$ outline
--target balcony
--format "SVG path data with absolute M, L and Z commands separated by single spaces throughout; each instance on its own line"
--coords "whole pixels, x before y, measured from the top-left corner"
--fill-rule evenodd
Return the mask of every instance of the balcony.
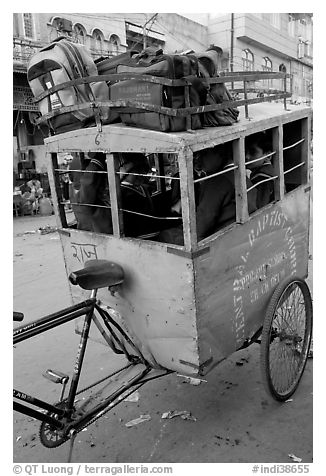
M 27 111 L 32 112 L 38 112 L 39 110 L 37 105 L 32 103 L 34 97 L 32 92 L 29 87 L 18 86 L 14 85 L 13 90 L 13 110 Z
M 22 72 L 26 72 L 28 63 L 31 57 L 41 48 L 46 45 L 39 42 L 28 40 L 21 38 L 13 38 L 13 63 L 14 71 Z
M 251 14 L 235 14 L 235 31 L 237 39 L 245 41 L 247 45 L 251 43 L 260 47 L 263 47 L 266 52 L 266 47 L 271 53 L 280 54 L 286 57 L 293 58 L 297 58 L 297 40 L 289 35 L 287 29 L 272 26 L 267 20 L 256 17 Z

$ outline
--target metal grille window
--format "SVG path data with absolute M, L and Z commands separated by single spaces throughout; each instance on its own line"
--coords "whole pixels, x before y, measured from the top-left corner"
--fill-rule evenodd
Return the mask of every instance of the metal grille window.
M 23 17 L 24 31 L 26 37 L 29 38 L 33 38 L 34 36 L 34 29 L 33 18 L 32 13 L 23 13 Z
M 254 56 L 250 50 L 248 49 L 246 49 L 242 51 L 242 56 L 243 70 L 246 71 L 254 71 Z

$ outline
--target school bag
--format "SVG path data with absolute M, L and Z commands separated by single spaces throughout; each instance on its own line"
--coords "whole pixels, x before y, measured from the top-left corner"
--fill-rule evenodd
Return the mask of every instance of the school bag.
M 114 65 L 116 73 L 131 73 L 137 77 L 137 75 L 148 75 L 172 79 L 179 79 L 186 77 L 191 84 L 190 89 L 190 106 L 197 106 L 204 105 L 206 98 L 206 89 L 198 80 L 198 60 L 195 56 L 187 55 L 173 55 L 163 54 L 163 49 L 147 48 L 140 53 L 120 58 Z M 174 87 L 132 79 L 128 79 L 110 84 L 110 100 L 115 101 L 124 100 L 122 101 L 136 100 L 142 103 L 177 109 L 185 107 L 185 86 Z M 166 132 L 186 130 L 186 118 L 166 115 L 158 111 L 138 110 L 134 108 L 122 107 L 119 111 L 121 121 L 128 125 Z M 202 127 L 200 114 L 193 114 L 191 118 L 191 129 L 197 129 Z
M 75 79 L 98 75 L 97 68 L 90 54 L 84 45 L 73 43 L 64 37 L 60 37 L 38 51 L 30 60 L 27 70 L 27 77 L 31 90 L 36 98 L 41 94 L 53 87 Z M 108 85 L 104 82 L 95 82 L 69 86 L 43 98 L 38 102 L 41 115 L 59 111 L 61 107 L 80 105 L 98 101 L 108 101 Z M 103 123 L 109 123 L 115 120 L 109 108 L 99 108 L 88 107 L 55 115 L 46 121 L 52 132 L 63 132 L 95 124 L 96 113 Z
M 127 62 L 134 56 L 139 54 L 138 50 L 132 50 L 132 49 L 112 57 L 101 57 L 95 60 L 96 67 L 99 75 L 110 74 L 117 73 L 117 69 L 118 65 L 123 64 Z
M 239 110 L 235 107 L 226 107 L 225 108 L 213 111 L 209 111 L 204 113 L 202 118 L 203 126 L 222 126 L 231 125 L 238 121 Z M 219 67 L 219 56 L 216 50 L 212 49 L 205 52 L 197 54 L 199 65 L 199 76 L 202 78 L 208 78 L 219 77 L 218 71 Z M 206 105 L 210 105 L 221 104 L 232 100 L 232 96 L 224 83 L 212 83 L 208 88 L 207 92 Z

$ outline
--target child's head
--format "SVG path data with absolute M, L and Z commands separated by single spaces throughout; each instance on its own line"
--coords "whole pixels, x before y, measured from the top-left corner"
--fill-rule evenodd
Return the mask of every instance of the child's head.
M 129 174 L 133 173 L 142 174 L 148 174 L 150 170 L 149 162 L 145 155 L 138 153 L 126 153 L 122 155 L 123 159 L 120 171 L 125 173 L 125 175 L 121 175 L 121 180 L 126 180 Z M 129 177 L 130 181 L 140 183 L 145 181 L 145 177 L 141 176 L 134 176 L 130 175 Z
M 272 144 L 269 136 L 264 132 L 262 132 L 246 137 L 245 146 L 245 157 L 246 163 L 260 158 L 266 155 L 271 152 L 272 148 Z M 250 164 L 246 164 L 246 167 L 251 170 L 261 166 L 266 163 L 266 159 L 262 159 L 261 161 L 257 160 L 257 161 Z M 268 163 L 270 163 L 270 159 L 267 159 Z

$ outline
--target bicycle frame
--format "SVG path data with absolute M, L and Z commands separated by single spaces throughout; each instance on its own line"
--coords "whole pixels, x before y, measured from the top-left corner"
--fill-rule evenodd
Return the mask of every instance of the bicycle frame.
M 59 311 L 32 322 L 24 326 L 20 326 L 14 330 L 14 344 L 18 343 L 84 315 L 85 318 L 79 344 L 68 395 L 62 402 L 66 405 L 62 408 L 48 403 L 18 390 L 13 389 L 13 395 L 16 399 L 37 407 L 38 411 L 14 400 L 14 410 L 49 424 L 58 430 L 67 429 L 67 425 L 59 420 L 65 417 L 67 423 L 74 411 L 74 404 L 76 396 L 92 320 L 98 328 L 105 340 L 115 353 L 125 354 L 129 361 L 128 365 L 94 383 L 88 389 L 121 372 L 132 367 L 137 369 L 134 376 L 131 371 L 130 381 L 123 383 L 99 404 L 89 411 L 77 418 L 72 419 L 68 427 L 78 431 L 89 424 L 93 418 L 99 417 L 107 407 L 118 405 L 122 400 L 117 398 L 133 386 L 131 393 L 148 381 L 157 376 L 141 381 L 152 369 L 128 336 L 106 311 L 99 306 L 96 301 L 96 294 L 97 290 L 93 290 L 90 298 L 82 302 Z M 116 327 L 137 355 L 131 355 L 112 328 Z M 110 337 L 103 328 L 94 313 L 96 308 L 110 334 Z M 119 344 L 120 350 L 112 343 L 112 339 Z M 57 416 L 58 418 L 51 417 L 51 413 Z M 165 371 L 164 376 L 171 371 Z M 46 410 L 47 414 L 39 410 Z

